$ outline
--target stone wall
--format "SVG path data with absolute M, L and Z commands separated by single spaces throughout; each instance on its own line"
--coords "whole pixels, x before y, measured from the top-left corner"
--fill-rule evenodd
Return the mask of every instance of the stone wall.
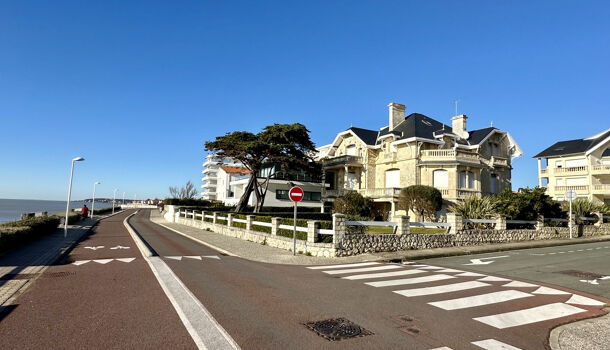
M 389 234 L 345 234 L 336 247 L 336 256 L 347 256 L 365 253 L 384 252 L 451 247 L 473 246 L 492 243 L 504 243 L 536 240 L 563 239 L 569 238 L 569 228 L 545 227 L 538 230 L 460 230 L 455 234 L 405 234 L 401 235 Z M 590 237 L 610 234 L 610 224 L 604 224 L 600 226 L 586 225 L 574 226 L 573 237 Z

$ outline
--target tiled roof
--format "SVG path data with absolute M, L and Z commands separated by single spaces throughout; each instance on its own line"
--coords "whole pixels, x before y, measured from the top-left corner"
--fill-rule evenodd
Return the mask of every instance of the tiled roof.
M 250 172 L 248 169 L 236 167 L 223 166 L 219 167 L 227 173 L 233 173 L 245 175 L 246 174 L 250 174 Z
M 610 129 L 595 138 L 579 139 L 558 142 L 549 147 L 533 157 L 534 158 L 552 157 L 556 156 L 572 154 L 585 153 L 598 145 L 610 136 Z M 610 151 L 604 151 L 604 156 L 610 155 Z
M 351 127 L 347 130 L 350 130 L 356 134 L 360 139 L 368 145 L 375 145 L 377 139 L 378 133 L 377 131 L 365 129 L 355 127 Z

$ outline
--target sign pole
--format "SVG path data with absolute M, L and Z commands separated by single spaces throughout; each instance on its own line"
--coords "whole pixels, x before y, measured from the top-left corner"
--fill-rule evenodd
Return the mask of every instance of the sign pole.
M 296 229 L 297 211 L 297 203 L 299 203 L 295 201 L 294 204 L 294 217 L 293 236 L 293 255 L 296 255 Z
M 572 196 L 570 196 L 569 199 L 569 234 L 570 234 L 569 238 L 572 239 L 573 226 L 572 213 Z

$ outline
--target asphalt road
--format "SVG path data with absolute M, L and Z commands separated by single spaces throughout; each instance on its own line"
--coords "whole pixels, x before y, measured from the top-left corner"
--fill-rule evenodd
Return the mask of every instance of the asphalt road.
M 503 286 L 513 280 L 496 279 L 489 275 L 457 275 L 472 270 L 465 267 L 450 271 L 434 266 L 408 266 L 396 264 L 349 265 L 344 267 L 331 266 L 311 269 L 307 267 L 258 263 L 220 254 L 149 221 L 146 212 L 141 212 L 130 220 L 133 227 L 171 268 L 187 287 L 243 349 L 430 349 L 446 347 L 450 349 L 475 348 L 472 342 L 483 341 L 494 346 L 505 344 L 523 349 L 542 349 L 548 347 L 547 341 L 550 330 L 559 324 L 603 314 L 600 305 L 584 305 L 571 303 L 573 296 L 569 290 L 545 289 L 536 293 L 542 285 L 517 285 L 511 288 Z M 309 329 L 305 324 L 341 317 L 352 321 L 373 334 L 337 341 L 329 341 Z M 395 279 L 409 279 L 393 285 Z M 382 273 L 405 274 L 391 276 Z
M 604 280 L 604 276 L 610 276 L 610 242 L 599 242 L 597 243 L 579 244 L 504 252 L 421 260 L 422 263 L 458 268 L 490 273 L 532 281 L 552 284 L 610 299 L 610 277 Z M 479 259 L 480 263 L 475 261 L 473 265 L 472 259 Z

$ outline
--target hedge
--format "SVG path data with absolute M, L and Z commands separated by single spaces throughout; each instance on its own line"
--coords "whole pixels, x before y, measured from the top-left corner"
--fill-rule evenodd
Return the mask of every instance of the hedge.
M 239 214 L 235 214 L 233 217 L 233 219 L 232 226 L 245 229 L 247 225 L 245 224 L 247 223 L 235 222 L 234 219 L 238 219 L 245 220 L 247 219 L 246 215 Z
M 48 216 L 46 217 L 36 217 L 18 221 L 10 222 L 0 225 L 0 253 L 3 253 L 35 240 L 45 235 L 53 233 L 58 227 L 60 220 L 58 216 Z

